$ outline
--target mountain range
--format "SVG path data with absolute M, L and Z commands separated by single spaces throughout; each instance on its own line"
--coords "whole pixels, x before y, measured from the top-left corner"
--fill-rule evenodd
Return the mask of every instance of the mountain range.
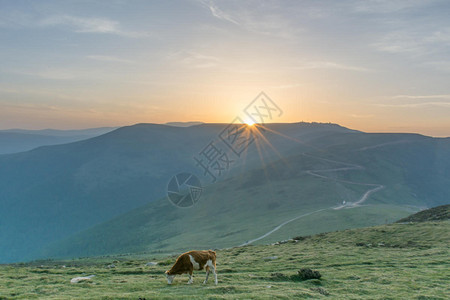
M 7 154 L 28 151 L 41 146 L 63 144 L 82 140 L 101 135 L 116 129 L 115 127 L 104 127 L 100 128 L 96 128 L 77 130 L 56 130 L 52 129 L 36 130 L 11 129 L 5 130 L 0 130 L 0 154 Z
M 255 139 L 240 157 L 228 149 L 221 138 L 228 124 L 202 124 L 186 127 L 151 124 L 139 124 L 120 128 L 96 137 L 67 144 L 40 147 L 23 153 L 0 155 L 0 262 L 20 261 L 46 257 L 72 257 L 136 252 L 167 253 L 189 248 L 218 248 L 250 243 L 266 243 L 290 237 L 294 234 L 309 234 L 339 229 L 368 226 L 397 220 L 423 208 L 449 203 L 450 187 L 450 139 L 429 137 L 415 134 L 371 134 L 345 128 L 335 124 L 303 123 L 268 124 L 256 130 Z M 192 173 L 200 179 L 203 186 L 202 195 L 196 204 L 187 208 L 176 207 L 166 198 L 168 181 L 179 172 Z M 212 144 L 228 155 L 232 164 L 213 182 L 194 158 L 203 155 Z

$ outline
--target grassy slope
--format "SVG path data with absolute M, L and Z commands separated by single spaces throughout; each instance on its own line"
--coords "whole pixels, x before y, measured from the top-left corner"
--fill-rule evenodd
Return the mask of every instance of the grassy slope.
M 237 162 L 234 173 L 244 172 L 242 176 L 233 177 L 216 185 L 208 186 L 199 204 L 190 209 L 177 211 L 164 199 L 138 209 L 131 213 L 122 214 L 164 196 L 168 178 L 180 171 L 202 172 L 193 165 L 192 157 L 223 128 L 223 123 L 181 128 L 143 124 L 124 128 L 98 138 L 75 144 L 44 148 L 24 154 L 0 158 L 0 228 L 0 261 L 15 261 L 40 257 L 36 251 L 68 237 L 72 238 L 72 243 L 64 242 L 44 253 L 68 256 L 92 255 L 141 251 L 176 251 L 196 245 L 204 247 L 220 247 L 237 245 L 261 235 L 290 218 L 347 201 L 355 201 L 366 191 L 367 187 L 332 181 L 336 179 L 359 182 L 383 184 L 386 188 L 370 196 L 369 203 L 393 205 L 391 212 L 386 205 L 376 217 L 372 212 L 357 218 L 349 218 L 336 222 L 319 215 L 317 220 L 310 220 L 314 224 L 315 233 L 336 228 L 358 227 L 384 223 L 395 218 L 406 216 L 410 212 L 399 205 L 411 205 L 423 207 L 447 203 L 450 190 L 450 141 L 409 134 L 368 134 L 353 132 L 333 125 L 305 124 L 271 124 L 271 128 L 291 137 L 287 138 L 267 131 L 265 135 L 284 158 L 273 162 L 274 154 L 267 146 L 261 150 L 265 155 L 265 162 L 272 162 L 266 169 L 250 170 L 261 165 L 254 146 L 248 155 Z M 348 166 L 299 155 L 304 152 L 339 161 L 361 165 L 365 169 L 323 173 L 331 179 L 322 179 L 306 174 L 305 170 L 337 168 Z M 287 238 L 277 232 L 272 238 L 277 239 Z M 112 221 L 98 225 L 118 215 L 122 216 Z
M 168 179 L 181 171 L 201 174 L 201 169 L 195 167 L 193 157 L 223 130 L 225 124 L 207 124 L 183 128 L 153 124 L 138 124 L 133 126 L 123 127 L 104 135 L 92 139 L 64 145 L 41 147 L 30 152 L 0 156 L 0 262 L 10 262 L 36 258 L 35 249 L 39 249 L 50 243 L 86 229 L 165 196 Z M 282 132 L 288 132 L 295 137 L 309 135 L 315 138 L 337 132 L 348 132 L 348 129 L 326 124 L 272 124 Z M 288 139 L 272 134 L 266 134 L 281 153 L 299 145 Z M 255 162 L 256 151 L 253 147 L 253 155 L 249 155 L 246 166 L 253 165 L 249 161 Z M 269 152 L 266 156 L 267 160 L 275 154 Z M 242 168 L 234 168 L 238 173 Z
M 207 285 L 202 285 L 204 273 L 196 272 L 193 286 L 186 285 L 187 276 L 175 279 L 174 285 L 168 286 L 162 273 L 174 262 L 174 258 L 136 257 L 107 257 L 65 261 L 48 261 L 6 266 L 0 266 L 0 299 L 136 299 L 140 297 L 166 299 L 290 299 L 294 298 L 365 299 L 448 299 L 450 295 L 448 287 L 450 268 L 448 243 L 450 239 L 450 221 L 446 221 L 405 224 L 393 224 L 361 229 L 354 229 L 317 235 L 279 245 L 268 245 L 250 246 L 217 251 L 218 261 L 219 285 L 214 287 L 211 280 Z M 289 280 L 286 276 L 294 275 L 303 266 L 321 271 L 322 279 L 299 282 Z M 69 284 L 70 278 L 83 275 L 97 275 L 89 283 Z M 156 260 L 161 264 L 155 266 L 145 266 L 145 262 Z M 117 268 L 106 268 L 113 261 Z M 278 259 L 264 259 L 275 255 Z
M 443 205 L 432 208 L 422 211 L 419 212 L 397 221 L 398 223 L 407 222 L 415 222 L 434 221 L 450 219 L 450 204 L 446 204 L 448 205 Z
M 207 187 L 199 203 L 188 209 L 178 209 L 171 205 L 166 199 L 162 199 L 81 233 L 61 243 L 52 245 L 43 252 L 43 256 L 71 257 L 136 252 L 161 252 L 168 253 L 185 250 L 195 246 L 218 248 L 235 246 L 260 236 L 289 219 L 321 209 L 327 210 L 290 223 L 263 241 L 272 241 L 289 238 L 296 234 L 312 234 L 333 230 L 369 226 L 393 221 L 406 216 L 417 210 L 406 205 L 424 205 L 421 201 L 412 195 L 407 184 L 405 184 L 402 169 L 392 164 L 370 160 L 370 154 L 359 155 L 353 154 L 353 158 L 370 166 L 365 169 L 326 173 L 319 173 L 332 179 L 319 178 L 305 173 L 306 170 L 321 170 L 341 168 L 349 165 L 303 155 L 294 155 L 267 165 L 265 169 L 253 170 Z M 387 184 L 387 188 L 371 195 L 368 201 L 370 207 L 354 210 L 335 211 L 329 208 L 339 205 L 342 201 L 355 202 L 369 189 L 374 187 L 334 181 L 333 178 L 358 182 Z

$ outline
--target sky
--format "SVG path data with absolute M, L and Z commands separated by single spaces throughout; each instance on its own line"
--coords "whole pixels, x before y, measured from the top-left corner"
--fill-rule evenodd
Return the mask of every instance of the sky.
M 284 112 L 275 122 L 330 122 L 354 129 L 370 132 L 414 132 L 434 136 L 450 136 L 450 7 L 450 1 L 415 0 L 321 1 L 215 1 L 211 0 L 131 1 L 45 1 L 0 0 L 0 129 L 16 128 L 37 129 L 50 128 L 71 129 L 180 121 L 231 122 L 263 90 Z

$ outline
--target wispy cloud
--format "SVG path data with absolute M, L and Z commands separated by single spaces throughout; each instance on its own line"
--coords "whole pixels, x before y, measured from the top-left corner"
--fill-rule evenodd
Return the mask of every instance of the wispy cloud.
M 100 100 L 91 95 L 77 96 L 60 92 L 50 88 L 42 87 L 36 87 L 30 88 L 21 86 L 11 87 L 7 87 L 0 85 L 0 94 L 4 94 L 0 102 L 5 103 L 12 103 L 6 100 L 10 97 L 7 95 L 16 95 L 20 96 L 25 99 L 46 99 L 40 102 L 42 103 L 49 102 L 56 100 L 59 102 L 63 101 L 69 103 L 81 102 L 90 103 L 97 102 Z
M 350 114 L 349 116 L 354 118 L 361 119 L 371 118 L 375 116 L 372 114 Z
M 277 89 L 289 89 L 303 86 L 303 85 L 298 83 L 295 83 L 291 84 L 286 84 L 274 85 L 270 86 L 270 88 Z
M 15 70 L 8 72 L 10 73 L 29 76 L 37 77 L 45 79 L 60 80 L 71 80 L 76 78 L 78 76 L 72 71 L 67 69 L 47 68 L 49 69 L 35 70 Z
M 300 69 L 329 69 L 344 70 L 348 71 L 367 72 L 371 71 L 373 70 L 367 68 L 356 66 L 343 64 L 329 61 L 311 61 L 307 62 L 302 62 L 298 65 L 293 68 Z
M 355 12 L 361 13 L 382 14 L 398 12 L 407 9 L 416 8 L 420 8 L 436 1 L 434 0 L 410 0 L 406 1 L 398 0 L 371 0 L 361 1 L 356 0 L 348 2 L 350 8 Z
M 432 68 L 435 70 L 447 73 L 450 73 L 450 61 L 442 60 L 444 61 L 431 61 L 423 63 L 424 66 L 427 66 Z
M 450 45 L 450 29 L 447 28 L 441 29 L 408 28 L 404 29 L 393 31 L 386 34 L 375 42 L 371 44 L 376 50 L 396 54 L 402 54 L 425 55 L 431 54 L 439 52 L 448 53 L 448 49 Z
M 101 55 L 90 55 L 86 58 L 93 60 L 107 62 L 114 62 L 123 63 L 127 63 L 129 64 L 134 63 L 134 61 L 117 57 L 113 56 Z
M 39 22 L 41 26 L 65 26 L 69 28 L 75 32 L 84 33 L 111 34 L 135 38 L 148 36 L 148 33 L 129 31 L 123 30 L 120 25 L 119 22 L 104 18 L 86 18 L 78 17 L 67 15 L 57 15 L 46 18 Z
M 0 27 L 9 28 L 16 28 L 27 27 L 31 26 L 35 24 L 35 21 L 33 16 L 25 12 L 16 10 L 10 11 L 5 10 L 7 11 L 0 11 Z
M 402 31 L 397 31 L 389 33 L 380 39 L 376 42 L 372 44 L 378 51 L 393 53 L 416 53 L 424 51 L 421 40 L 423 39 L 418 33 L 414 33 Z
M 393 99 L 450 99 L 450 94 L 439 94 L 435 95 L 397 95 L 390 97 Z
M 221 61 L 218 57 L 204 54 L 198 52 L 192 51 L 179 51 L 168 55 L 168 58 L 176 62 L 189 67 L 197 68 L 201 69 L 217 67 Z
M 378 103 L 373 105 L 380 107 L 402 108 L 421 108 L 429 106 L 440 107 L 446 108 L 450 108 L 450 102 L 421 102 L 419 103 L 412 103 L 400 104 L 396 103 L 382 104 Z
M 52 80 L 64 81 L 73 80 L 99 80 L 109 78 L 111 78 L 112 73 L 98 68 L 88 68 L 80 66 L 81 67 L 57 67 L 35 68 L 25 69 L 27 68 L 10 70 L 5 71 L 5 73 L 15 74 L 19 75 L 30 76 L 43 79 Z
M 450 44 L 450 28 L 442 28 L 433 32 L 429 37 L 425 38 L 425 41 L 430 42 L 434 42 L 441 43 Z
M 212 1 L 204 0 L 200 0 L 199 2 L 210 10 L 211 14 L 215 17 L 222 20 L 230 22 L 237 25 L 240 25 L 239 22 L 232 17 L 228 14 L 223 11 Z
M 403 108 L 412 108 L 435 107 L 450 108 L 450 94 L 435 94 L 431 95 L 396 95 L 388 97 L 391 101 L 388 103 L 376 103 L 372 105 L 380 107 Z
M 231 23 L 237 25 L 246 30 L 253 33 L 268 35 L 275 37 L 289 39 L 294 39 L 302 30 L 298 25 L 293 25 L 285 15 L 285 6 L 275 2 L 263 2 L 227 1 L 221 2 L 220 8 L 217 0 L 199 0 L 200 3 L 209 10 L 214 17 Z

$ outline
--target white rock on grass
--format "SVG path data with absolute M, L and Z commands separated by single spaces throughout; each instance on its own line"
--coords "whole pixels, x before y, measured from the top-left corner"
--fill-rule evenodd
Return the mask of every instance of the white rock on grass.
M 71 279 L 70 282 L 71 283 L 73 284 L 85 281 L 90 281 L 91 279 L 92 278 L 96 276 L 94 275 L 89 275 L 91 276 L 80 277 L 76 277 Z
M 265 260 L 273 260 L 278 259 L 278 256 L 272 256 L 263 258 Z
M 147 265 L 145 266 L 155 266 L 159 264 L 156 262 L 149 262 L 145 264 Z

